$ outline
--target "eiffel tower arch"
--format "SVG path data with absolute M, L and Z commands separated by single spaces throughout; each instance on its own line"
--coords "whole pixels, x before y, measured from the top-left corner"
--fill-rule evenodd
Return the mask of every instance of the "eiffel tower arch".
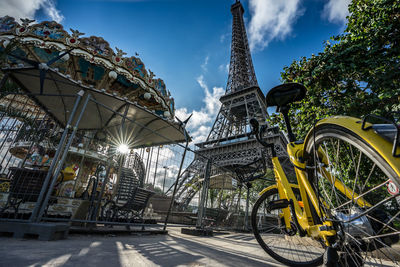
M 225 172 L 242 184 L 258 170 L 263 169 L 270 156 L 266 150 L 250 134 L 251 130 L 249 122 L 252 118 L 257 119 L 260 125 L 266 125 L 269 129 L 266 137 L 270 143 L 274 143 L 278 156 L 286 171 L 293 171 L 285 151 L 287 141 L 284 135 L 275 128 L 270 128 L 267 122 L 268 115 L 264 101 L 265 97 L 258 85 L 253 65 L 243 18 L 244 8 L 238 0 L 231 7 L 231 12 L 233 17 L 232 26 L 231 54 L 228 79 L 225 93 L 220 99 L 221 107 L 206 141 L 196 144 L 197 149 L 194 160 L 186 169 L 181 176 L 176 198 L 179 203 L 178 209 L 184 210 L 201 187 L 207 159 L 211 160 L 212 165 L 211 176 L 217 176 Z

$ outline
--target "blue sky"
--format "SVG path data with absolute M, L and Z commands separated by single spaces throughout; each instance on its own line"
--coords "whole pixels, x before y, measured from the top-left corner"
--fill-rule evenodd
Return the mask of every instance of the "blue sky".
M 89 35 L 102 36 L 113 48 L 116 46 L 131 55 L 138 54 L 148 68 L 165 81 L 167 87 L 175 99 L 176 115 L 182 119 L 192 112 L 194 115 L 188 127 L 196 141 L 204 140 L 219 110 L 219 96 L 224 93 L 227 80 L 227 67 L 230 58 L 231 20 L 230 6 L 235 0 L 57 0 L 0 0 L 0 15 L 11 15 L 15 17 L 29 17 L 41 21 L 54 19 L 63 24 L 66 30 L 76 29 Z M 343 31 L 346 20 L 348 0 L 242 0 L 245 10 L 244 16 L 250 43 L 252 47 L 252 56 L 256 74 L 261 90 L 265 93 L 272 87 L 280 83 L 280 73 L 285 65 L 289 65 L 293 60 L 319 52 L 323 49 L 323 42 L 331 37 Z

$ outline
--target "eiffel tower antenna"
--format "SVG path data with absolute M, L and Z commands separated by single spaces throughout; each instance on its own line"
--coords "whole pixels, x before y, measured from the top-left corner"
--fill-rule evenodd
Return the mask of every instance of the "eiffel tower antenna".
M 229 71 L 226 91 L 225 95 L 220 98 L 222 105 L 213 127 L 208 136 L 206 143 L 214 141 L 215 146 L 225 138 L 242 137 L 248 133 L 249 119 L 256 118 L 261 125 L 265 125 L 267 116 L 266 107 L 264 103 L 264 96 L 260 89 L 259 89 L 253 65 L 245 27 L 243 19 L 244 9 L 240 1 L 236 1 L 231 7 L 231 12 L 233 17 L 232 26 L 232 32 L 231 53 Z
M 244 9 L 240 1 L 236 1 L 231 7 L 231 12 L 233 16 L 232 27 L 232 33 L 231 54 L 229 72 L 228 80 L 226 90 L 227 93 L 236 91 L 241 90 L 245 88 L 258 85 L 253 65 L 247 38 L 246 31 L 243 19 Z
M 198 148 L 195 158 L 183 174 L 177 196 L 181 201 L 180 209 L 184 209 L 197 192 L 191 187 L 183 186 L 186 182 L 199 188 L 202 186 L 200 178 L 206 165 L 205 159 L 209 159 L 216 166 L 224 167 L 225 170 L 229 170 L 230 175 L 235 174 L 234 179 L 238 180 L 240 184 L 244 183 L 257 171 L 266 167 L 264 158 L 270 156 L 265 149 L 250 134 L 250 119 L 254 118 L 258 120 L 259 124 L 268 127 L 267 120 L 268 116 L 263 94 L 258 85 L 254 69 L 243 19 L 244 9 L 241 2 L 237 0 L 231 7 L 231 11 L 233 18 L 231 52 L 229 72 L 225 95 L 220 98 L 221 107 L 211 130 L 205 142 L 195 144 Z M 288 142 L 285 137 L 277 129 L 269 131 L 268 142 L 275 144 L 275 148 L 283 166 L 286 170 L 291 168 L 284 148 Z M 222 170 L 214 168 L 211 175 L 218 176 Z

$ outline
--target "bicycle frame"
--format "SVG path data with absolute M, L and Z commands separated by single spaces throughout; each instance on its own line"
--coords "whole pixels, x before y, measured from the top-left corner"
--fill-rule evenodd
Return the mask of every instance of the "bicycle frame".
M 276 180 L 276 184 L 280 198 L 285 199 L 292 200 L 294 208 L 295 215 L 299 225 L 307 234 L 309 236 L 318 239 L 323 239 L 327 246 L 329 245 L 328 237 L 336 234 L 331 221 L 325 221 L 321 224 L 315 224 L 313 218 L 311 211 L 310 202 L 320 219 L 321 218 L 325 217 L 320 208 L 318 199 L 307 177 L 306 170 L 306 164 L 299 159 L 303 154 L 303 144 L 289 143 L 287 149 L 291 161 L 295 167 L 295 171 L 298 183 L 298 186 L 303 205 L 301 207 L 294 194 L 292 187 L 287 178 L 277 157 L 272 158 Z M 286 228 L 291 229 L 291 222 L 292 219 L 290 209 L 289 207 L 282 210 Z

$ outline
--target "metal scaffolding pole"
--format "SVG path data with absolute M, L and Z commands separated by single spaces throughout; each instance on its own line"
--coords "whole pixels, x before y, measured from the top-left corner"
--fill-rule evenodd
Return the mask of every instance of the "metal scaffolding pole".
M 202 187 L 201 198 L 198 208 L 198 216 L 196 224 L 196 228 L 202 228 L 203 217 L 205 212 L 204 212 L 206 207 L 207 193 L 209 185 L 210 174 L 211 164 L 211 160 L 209 159 L 208 158 L 205 170 L 204 179 Z
M 169 216 L 171 212 L 173 203 L 174 203 L 176 191 L 177 191 L 177 187 L 179 179 L 180 178 L 182 169 L 188 148 L 189 142 L 189 138 L 187 135 L 186 130 L 184 130 L 184 131 L 186 142 L 185 148 L 181 161 L 175 184 L 174 189 L 168 211 L 166 217 L 163 230 L 164 230 L 165 232 L 169 217 Z

